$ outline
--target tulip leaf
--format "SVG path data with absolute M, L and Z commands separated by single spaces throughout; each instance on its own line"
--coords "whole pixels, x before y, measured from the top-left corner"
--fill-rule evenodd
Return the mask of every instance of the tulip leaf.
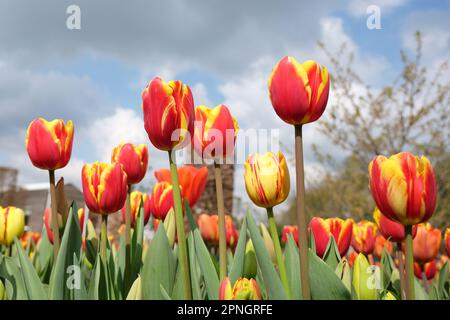
M 163 300 L 164 298 L 160 288 L 162 285 L 167 291 L 170 297 L 172 291 L 175 278 L 176 266 L 176 260 L 173 255 L 164 227 L 162 227 L 157 230 L 156 236 L 151 241 L 142 269 L 142 291 L 143 299 L 156 300 Z
M 142 266 L 143 239 L 144 237 L 144 209 L 143 205 L 144 201 L 142 199 L 136 220 L 134 229 L 132 234 L 131 245 L 131 269 L 128 275 L 128 283 L 124 284 L 124 293 L 129 291 L 132 284 L 138 276 L 140 270 Z
M 71 285 L 73 286 L 75 290 L 73 290 L 74 294 L 73 298 L 75 299 L 73 300 L 87 300 L 88 298 L 88 294 L 85 285 L 85 280 L 83 272 L 79 269 L 74 268 L 73 279 L 72 277 L 71 282 L 68 281 L 67 285 Z M 74 267 L 79 265 L 80 267 L 81 263 L 79 259 L 74 252 L 73 256 L 73 260 L 75 263 Z
M 192 296 L 194 300 L 202 300 L 202 294 L 200 284 L 200 272 L 196 256 L 195 244 L 194 240 L 193 233 L 192 231 L 188 233 L 187 239 L 189 259 L 190 271 L 191 280 Z
M 14 238 L 14 245 L 16 249 L 22 275 L 27 292 L 28 298 L 30 300 L 44 300 L 48 299 L 48 295 L 41 282 L 39 277 L 29 259 L 26 255 L 23 249 L 21 244 L 17 238 Z
M 241 226 L 238 242 L 233 259 L 231 268 L 229 273 L 229 277 L 232 284 L 234 284 L 238 279 L 238 278 L 243 276 L 244 267 L 245 261 L 245 254 L 247 239 L 247 225 L 245 217 Z
M 265 286 L 267 291 L 267 295 L 269 299 L 276 300 L 286 300 L 287 297 L 282 284 L 280 278 L 275 269 L 272 260 L 267 251 L 263 240 L 260 234 L 253 218 L 249 212 L 246 218 L 251 239 L 254 246 L 259 267 L 260 267 Z
M 139 275 L 131 287 L 127 296 L 126 300 L 142 300 L 141 278 Z
M 414 275 L 414 284 L 415 300 L 428 300 L 428 295 L 417 278 Z
M 330 237 L 327 247 L 324 254 L 323 259 L 332 269 L 336 269 L 341 259 L 339 251 L 336 243 L 334 237 Z
M 314 234 L 313 232 L 309 232 L 308 239 L 308 245 L 311 250 L 315 255 L 316 253 L 316 246 Z
M 218 300 L 219 288 L 220 284 L 219 279 L 217 272 L 206 245 L 205 245 L 198 229 L 192 230 L 194 239 L 195 246 L 195 250 L 200 268 L 205 282 L 208 298 L 210 300 Z
M 164 300 L 172 300 L 172 299 L 169 295 L 165 289 L 162 284 L 160 284 L 160 288 L 161 294 Z
M 90 280 L 90 284 L 88 294 L 89 299 L 94 300 L 109 300 L 109 287 L 108 289 L 109 282 L 107 278 L 108 276 L 108 272 L 105 265 L 102 260 L 99 253 L 96 260 L 94 267 L 93 273 Z
M 351 297 L 350 293 L 331 267 L 321 259 L 314 253 L 310 251 L 309 254 L 309 260 L 311 295 L 313 300 L 350 300 Z
M 348 259 L 343 258 L 339 263 L 336 268 L 335 271 L 336 274 L 341 280 L 349 292 L 351 291 L 352 276 L 349 264 L 347 260 Z
M 386 249 L 387 248 L 383 248 L 382 257 L 381 255 L 380 265 L 382 273 L 382 278 L 384 290 L 388 288 L 391 282 L 392 273 L 395 268 L 395 264 L 390 255 Z
M 184 293 L 184 284 L 182 278 L 181 266 L 180 265 L 179 259 L 175 260 L 177 261 L 176 271 L 174 285 L 172 291 L 171 300 L 182 300 L 185 298 Z M 167 293 L 167 292 L 164 288 L 164 291 L 162 291 L 162 294 Z M 163 288 L 163 286 L 160 287 Z
M 298 248 L 292 235 L 293 234 L 289 234 L 284 253 L 285 257 L 285 261 L 288 280 L 290 285 L 292 299 L 297 300 L 301 300 L 303 299 L 302 295 L 300 275 L 300 266 L 299 259 Z
M 194 217 L 192 213 L 192 210 L 187 201 L 185 201 L 185 208 L 186 216 L 187 216 L 191 232 L 192 230 L 193 232 L 196 228 L 197 230 L 197 224 L 195 221 Z
M 5 284 L 7 295 L 11 300 L 28 300 L 28 295 L 27 291 L 22 274 L 15 257 L 6 257 L 0 255 L 0 277 L 5 278 Z
M 42 283 L 48 284 L 50 279 L 51 272 L 53 263 L 53 247 L 48 238 L 46 230 L 45 229 L 42 233 L 37 250 L 36 250 L 35 254 L 37 257 L 34 264 Z
M 65 231 L 61 241 L 61 245 L 59 251 L 50 279 L 49 288 L 49 298 L 53 300 L 70 300 L 74 298 L 75 292 L 73 291 L 80 290 L 73 287 L 69 288 L 66 283 L 73 272 L 78 272 L 74 269 L 81 267 L 74 260 L 74 255 L 79 261 L 82 240 L 76 206 L 74 202 L 71 207 L 65 228 Z
M 449 265 L 447 261 L 443 266 L 440 271 L 439 277 L 439 281 L 438 285 L 440 296 L 444 299 L 449 299 L 449 295 L 450 293 L 449 289 L 450 285 L 449 278 Z

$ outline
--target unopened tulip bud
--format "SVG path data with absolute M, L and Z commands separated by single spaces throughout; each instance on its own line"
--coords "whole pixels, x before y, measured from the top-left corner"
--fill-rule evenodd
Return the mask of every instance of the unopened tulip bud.
M 222 282 L 219 291 L 219 300 L 261 300 L 261 292 L 259 287 L 255 279 L 250 279 L 242 278 L 238 279 L 232 288 L 231 282 L 227 276 Z
M 244 260 L 244 267 L 243 276 L 248 279 L 255 278 L 257 273 L 257 263 L 255 250 L 253 244 L 251 240 L 247 242 Z
M 266 227 L 262 222 L 260 225 L 261 232 L 265 245 L 267 252 L 268 250 L 269 255 L 271 258 L 273 263 L 276 263 L 277 260 L 276 257 L 273 239 L 271 237 L 269 232 Z
M 169 242 L 170 246 L 172 247 L 175 241 L 176 236 L 176 232 L 175 215 L 173 208 L 171 208 L 165 218 L 164 223 L 163 221 L 164 225 Z
M 353 275 L 352 284 L 356 297 L 360 300 L 376 300 L 377 296 L 376 275 L 373 270 L 364 254 L 360 253 L 356 258 L 353 267 Z

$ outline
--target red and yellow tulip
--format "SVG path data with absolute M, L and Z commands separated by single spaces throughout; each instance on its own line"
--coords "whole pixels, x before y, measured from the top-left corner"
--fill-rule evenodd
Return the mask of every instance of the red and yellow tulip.
M 261 292 L 258 284 L 255 279 L 251 279 L 243 278 L 238 279 L 233 287 L 230 280 L 227 276 L 222 282 L 219 289 L 219 300 L 261 300 Z
M 445 232 L 444 238 L 445 244 L 445 248 L 447 253 L 447 257 L 448 255 L 450 258 L 450 228 L 447 228 Z
M 155 219 L 164 220 L 170 209 L 174 207 L 173 192 L 173 188 L 171 183 L 163 181 L 164 182 L 157 182 L 154 186 L 151 197 L 150 202 L 150 209 L 151 213 Z
M 419 279 L 423 279 L 423 273 L 425 273 L 426 280 L 430 280 L 434 278 L 437 272 L 437 265 L 436 260 L 433 260 L 429 262 L 422 265 L 418 263 L 414 263 L 414 270 L 415 276 Z
M 430 223 L 424 223 L 418 225 L 417 232 L 416 236 L 413 241 L 413 253 L 415 262 L 424 264 L 433 260 L 438 256 L 442 237 L 441 232 L 438 228 L 433 228 Z
M 391 241 L 396 242 L 403 242 L 405 237 L 405 231 L 403 225 L 388 218 L 384 215 L 381 212 L 377 207 L 373 214 L 373 218 L 383 236 Z M 417 227 L 415 224 L 412 229 L 412 233 L 413 239 L 417 232 Z
M 270 99 L 277 115 L 285 122 L 292 125 L 300 125 L 316 121 L 323 113 L 327 104 L 329 92 L 329 77 L 327 69 L 316 62 L 311 60 L 307 61 L 302 64 L 292 57 L 286 56 L 275 66 L 269 79 L 268 83 Z
M 25 215 L 22 209 L 10 206 L 5 208 L 0 207 L 0 244 L 7 246 L 10 246 L 16 237 L 20 239 L 24 231 L 25 223 Z
M 352 237 L 353 223 L 353 219 L 348 219 L 344 220 L 339 218 L 333 218 L 323 219 L 319 217 L 315 217 L 311 219 L 310 226 L 310 230 L 312 230 L 314 236 L 316 248 L 316 252 L 319 257 L 323 257 L 324 254 L 331 236 L 335 239 L 340 255 L 343 256 L 345 255 L 350 245 Z
M 434 211 L 436 203 L 436 184 L 434 172 L 431 164 L 427 158 L 423 156 L 419 158 L 410 153 L 403 152 L 394 155 L 389 158 L 382 156 L 377 156 L 369 165 L 369 171 L 370 187 L 373 198 L 381 212 L 390 219 L 405 225 L 412 225 L 427 221 L 432 215 Z
M 287 243 L 289 234 L 292 234 L 293 238 L 298 246 L 298 226 L 294 225 L 287 225 L 283 227 L 282 234 L 282 241 L 285 245 Z
M 135 146 L 129 142 L 125 144 L 121 144 L 113 149 L 111 163 L 117 162 L 122 164 L 124 170 L 127 175 L 127 183 L 130 185 L 139 183 L 145 176 L 147 170 L 148 164 L 148 158 L 149 158 L 147 145 L 142 144 Z
M 375 247 L 375 243 L 377 231 L 377 227 L 375 223 L 370 221 L 364 220 L 353 225 L 353 234 L 351 244 L 353 248 L 354 248 L 356 252 L 365 254 L 366 256 L 372 253 Z
M 214 245 L 218 245 L 219 241 L 219 228 L 218 215 L 200 214 L 197 221 L 199 228 L 200 232 L 204 240 Z M 236 227 L 231 216 L 227 215 L 225 217 L 226 237 L 227 247 L 234 248 L 237 243 L 238 237 L 238 232 Z
M 290 181 L 289 172 L 284 155 L 280 151 L 276 154 L 270 152 L 263 154 L 253 154 L 248 157 L 244 165 L 245 167 L 244 179 L 247 193 L 252 201 L 259 207 L 270 208 L 275 206 L 283 202 L 288 197 L 290 189 Z
M 57 119 L 50 122 L 42 118 L 39 118 L 32 121 L 28 128 L 25 142 L 28 154 L 31 161 L 35 167 L 46 170 L 54 170 L 63 168 L 67 165 L 71 157 L 74 132 L 73 122 L 69 120 L 66 125 L 62 119 Z
M 230 112 L 227 106 L 223 105 L 219 105 L 214 108 L 209 108 L 203 105 L 202 105 L 195 108 L 195 126 L 193 140 L 194 147 L 198 154 L 202 155 L 203 158 L 227 157 L 233 155 L 238 131 L 239 129 L 237 122 Z
M 92 213 L 102 214 L 107 214 L 114 213 L 122 209 L 126 201 L 128 188 L 127 180 L 127 176 L 123 169 L 121 164 L 117 163 L 110 164 L 95 162 L 96 163 L 83 165 L 82 174 L 82 184 L 85 203 Z
M 184 145 L 184 142 L 189 142 L 193 134 L 194 124 L 194 103 L 192 94 L 190 88 L 178 80 L 167 82 L 156 76 L 147 86 L 142 93 L 142 105 L 144 116 L 145 129 L 152 144 L 157 148 L 161 150 L 168 151 Z
M 22 246 L 25 250 L 27 248 L 28 244 L 30 241 L 31 240 L 33 245 L 35 246 L 38 245 L 39 241 L 40 241 L 41 235 L 39 232 L 27 231 L 25 231 L 22 235 L 20 239 Z
M 193 166 L 179 166 L 178 169 L 178 176 L 183 198 L 188 201 L 189 206 L 193 208 L 201 196 L 206 186 L 208 174 L 208 169 L 205 167 L 197 168 Z M 171 183 L 171 174 L 169 169 L 161 169 L 154 172 L 155 176 L 158 182 L 166 182 Z
M 149 219 L 151 214 L 150 205 L 150 196 L 146 193 L 142 193 L 138 191 L 132 191 L 130 200 L 131 208 L 131 227 L 135 228 L 136 221 L 139 211 L 141 205 L 141 201 L 143 201 L 144 226 L 146 225 Z M 122 209 L 122 215 L 123 223 L 127 222 L 126 221 L 126 204 Z
M 382 235 L 378 235 L 375 240 L 375 245 L 374 247 L 373 254 L 377 259 L 381 259 L 382 255 L 384 249 L 386 249 L 390 256 L 393 252 L 393 247 L 392 242 L 388 240 Z

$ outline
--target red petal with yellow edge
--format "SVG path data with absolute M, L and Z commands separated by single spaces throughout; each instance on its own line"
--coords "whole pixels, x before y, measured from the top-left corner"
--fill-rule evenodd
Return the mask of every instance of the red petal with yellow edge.
M 101 180 L 101 184 L 104 189 L 99 198 L 99 202 L 101 213 L 113 213 L 119 211 L 124 205 L 126 200 L 128 187 L 127 181 L 127 177 L 120 164 L 117 163 L 107 167 L 102 173 Z

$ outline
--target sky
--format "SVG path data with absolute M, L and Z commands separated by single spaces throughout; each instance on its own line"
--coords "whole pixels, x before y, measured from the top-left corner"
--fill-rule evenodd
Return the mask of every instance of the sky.
M 375 88 L 391 81 L 401 67 L 399 50 L 413 50 L 415 30 L 423 31 L 424 61 L 433 67 L 450 57 L 450 1 L 374 0 L 324 1 L 257 1 L 182 0 L 128 1 L 50 1 L 0 0 L 0 166 L 11 166 L 19 169 L 19 185 L 46 182 L 47 173 L 33 167 L 27 155 L 24 143 L 27 126 L 35 117 L 72 119 L 76 128 L 71 163 L 56 174 L 80 187 L 81 168 L 85 162 L 110 161 L 111 148 L 122 142 L 143 143 L 149 145 L 151 170 L 167 166 L 167 154 L 152 147 L 144 129 L 141 105 L 141 92 L 149 81 L 158 74 L 166 80 L 179 79 L 191 87 L 196 105 L 204 104 L 211 107 L 221 104 L 227 105 L 243 130 L 254 129 L 277 130 L 284 145 L 293 145 L 293 128 L 278 119 L 269 101 L 267 81 L 273 67 L 284 55 L 290 55 L 301 61 L 312 59 L 326 66 L 329 61 L 316 42 L 321 41 L 333 52 L 344 42 L 355 54 L 354 67 L 362 78 Z M 314 143 L 340 157 L 343 153 L 316 131 L 316 124 L 308 124 L 304 131 L 306 172 L 307 178 L 318 174 L 318 165 L 310 145 Z M 80 29 L 69 29 L 66 24 L 68 17 L 67 8 L 74 4 L 80 8 Z M 367 8 L 373 4 L 379 8 L 381 29 L 369 29 Z M 242 163 L 237 164 L 235 193 L 246 202 Z M 150 171 L 142 185 L 150 192 L 154 179 Z M 266 151 L 262 142 L 259 152 Z

